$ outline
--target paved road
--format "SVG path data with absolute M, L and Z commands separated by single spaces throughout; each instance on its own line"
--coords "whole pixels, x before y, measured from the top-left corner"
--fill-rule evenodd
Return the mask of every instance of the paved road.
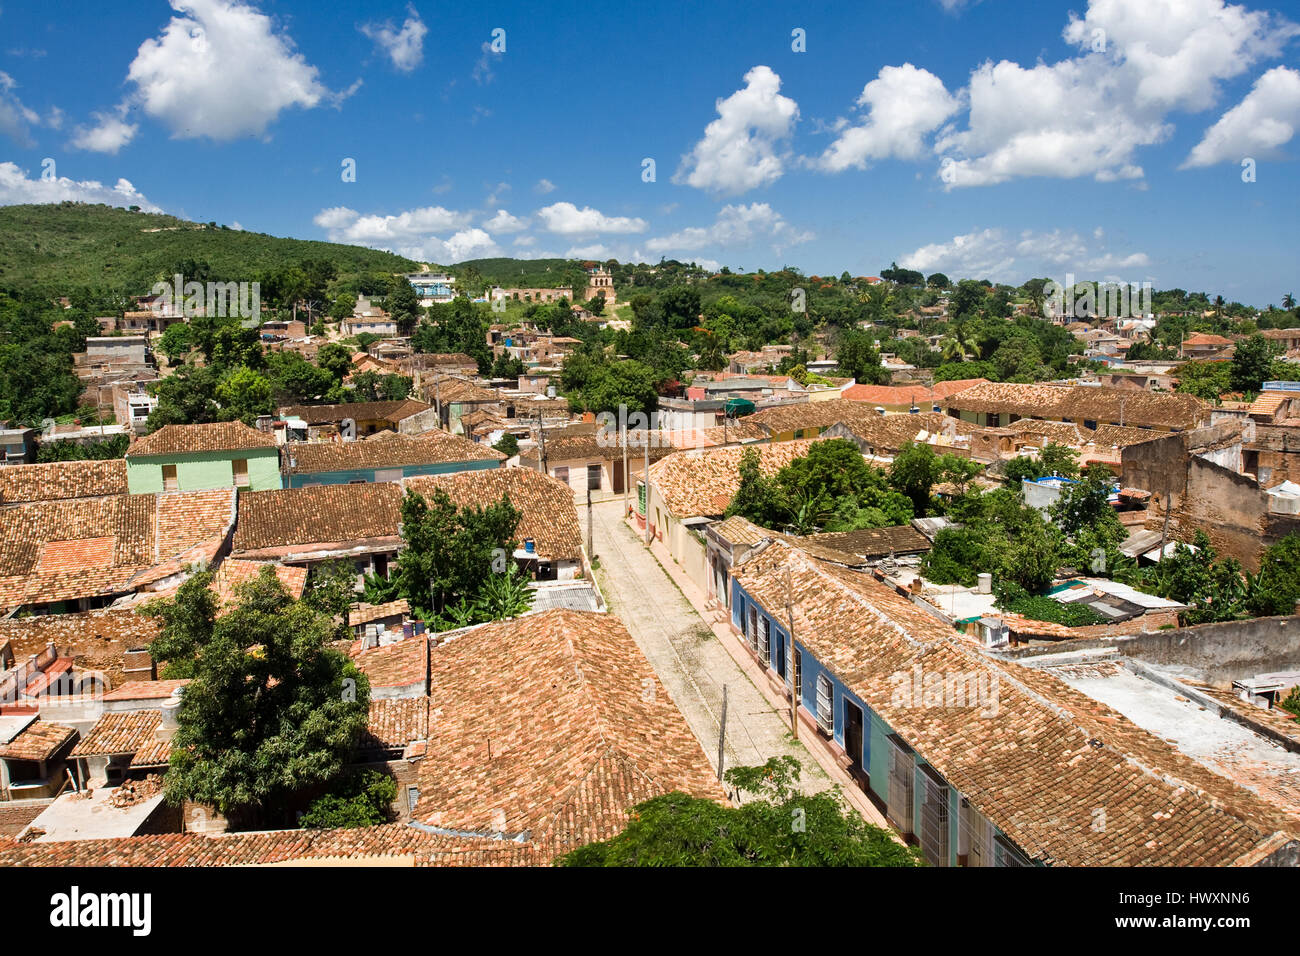
M 600 565 L 598 580 L 612 611 L 620 617 L 653 666 L 663 686 L 686 719 L 716 769 L 723 685 L 728 689 L 725 767 L 762 764 L 773 755 L 790 754 L 801 760 L 801 788 L 811 793 L 830 787 L 830 780 L 805 748 L 789 739 L 787 717 L 773 710 L 655 558 L 621 519 L 621 499 L 594 505 L 594 546 Z

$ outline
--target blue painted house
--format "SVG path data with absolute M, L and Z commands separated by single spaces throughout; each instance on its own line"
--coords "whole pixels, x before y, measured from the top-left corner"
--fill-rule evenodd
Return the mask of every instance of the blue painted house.
M 1267 859 L 1281 852 L 1273 810 L 1227 780 L 1194 771 L 1192 762 L 1170 745 L 1047 673 L 998 659 L 872 575 L 818 561 L 780 540 L 753 547 L 731 573 L 731 624 L 755 657 L 779 683 L 797 686 L 802 737 L 817 734 L 811 746 L 827 749 L 908 842 L 918 846 L 931 866 L 960 866 L 1229 864 Z M 1198 833 L 1214 832 L 1214 841 L 1189 836 L 1187 821 L 1191 814 L 1216 816 L 1198 819 Z M 795 637 L 791 654 L 787 600 L 793 605 Z M 1232 847 L 1206 845 L 1235 833 Z M 1191 776 L 1198 780 L 1198 791 L 1178 783 Z
M 286 487 L 296 488 L 320 485 L 400 481 L 404 478 L 500 468 L 505 456 L 491 448 L 443 431 L 431 431 L 415 437 L 387 434 L 363 440 L 344 442 L 310 442 L 290 443 L 283 448 Z

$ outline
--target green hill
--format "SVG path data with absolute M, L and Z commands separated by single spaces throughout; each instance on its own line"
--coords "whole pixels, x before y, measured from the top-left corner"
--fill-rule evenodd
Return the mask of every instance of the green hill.
M 307 259 L 326 260 L 334 264 L 339 275 L 408 272 L 418 269 L 420 264 L 396 255 L 368 248 L 317 241 L 282 238 L 108 206 L 70 203 L 0 207 L 0 285 L 60 292 L 77 286 L 114 289 L 130 294 L 142 294 L 183 260 L 207 261 L 215 278 L 234 281 L 253 281 L 260 274 Z
M 476 270 L 486 282 L 506 287 L 529 288 L 556 288 L 579 283 L 578 294 L 585 290 L 585 274 L 581 267 L 583 260 L 555 259 L 486 258 L 461 262 L 450 268 L 455 275 L 463 276 L 468 269 Z

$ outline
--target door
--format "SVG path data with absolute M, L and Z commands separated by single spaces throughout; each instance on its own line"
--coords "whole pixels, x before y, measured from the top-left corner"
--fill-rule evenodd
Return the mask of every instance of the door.
M 844 703 L 845 728 L 844 732 L 845 750 L 851 762 L 848 771 L 859 783 L 863 783 L 864 772 L 862 767 L 864 718 L 862 709 L 845 698 Z

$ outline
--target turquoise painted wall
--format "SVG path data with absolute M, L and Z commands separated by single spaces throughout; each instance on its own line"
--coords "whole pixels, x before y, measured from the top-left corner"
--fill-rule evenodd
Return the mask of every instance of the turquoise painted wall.
M 887 738 L 894 730 L 868 706 L 845 687 L 831 671 L 823 666 L 809 650 L 796 640 L 796 648 L 801 652 L 801 704 L 810 714 L 816 715 L 816 683 L 819 675 L 825 674 L 831 683 L 834 721 L 833 739 L 842 748 L 844 744 L 844 701 L 851 701 L 862 709 L 864 717 L 862 766 L 868 772 L 870 792 L 883 801 L 888 801 L 889 771 L 889 748 Z M 767 617 L 772 641 L 788 639 L 788 633 L 781 630 L 776 620 L 748 595 L 735 578 L 731 580 L 732 596 L 732 624 L 743 633 L 743 623 L 752 606 L 760 616 Z M 949 782 L 948 851 L 948 866 L 957 866 L 961 794 Z M 921 817 L 922 791 L 919 783 L 913 786 L 913 818 L 918 828 Z M 915 772 L 928 763 L 919 752 L 915 752 Z M 775 674 L 777 657 L 772 653 L 770 668 Z M 792 681 L 792 667 L 787 667 L 786 686 Z M 1002 831 L 995 827 L 995 835 L 1006 837 Z M 995 851 L 991 845 L 986 851 L 991 854 Z
M 298 488 L 310 485 L 345 484 L 357 481 L 376 482 L 376 469 L 355 469 L 307 474 L 292 474 L 287 476 L 288 488 Z M 456 472 L 495 469 L 501 465 L 495 458 L 469 461 L 407 466 L 401 469 L 403 477 L 458 473 Z M 378 469 L 386 472 L 391 469 Z
M 160 492 L 164 490 L 163 465 L 177 465 L 178 490 L 189 491 L 232 487 L 234 483 L 233 460 L 240 459 L 248 460 L 249 490 L 281 489 L 282 485 L 279 467 L 279 451 L 274 448 L 257 448 L 237 452 L 225 451 L 153 456 L 128 456 L 126 460 L 129 491 L 133 494 Z

